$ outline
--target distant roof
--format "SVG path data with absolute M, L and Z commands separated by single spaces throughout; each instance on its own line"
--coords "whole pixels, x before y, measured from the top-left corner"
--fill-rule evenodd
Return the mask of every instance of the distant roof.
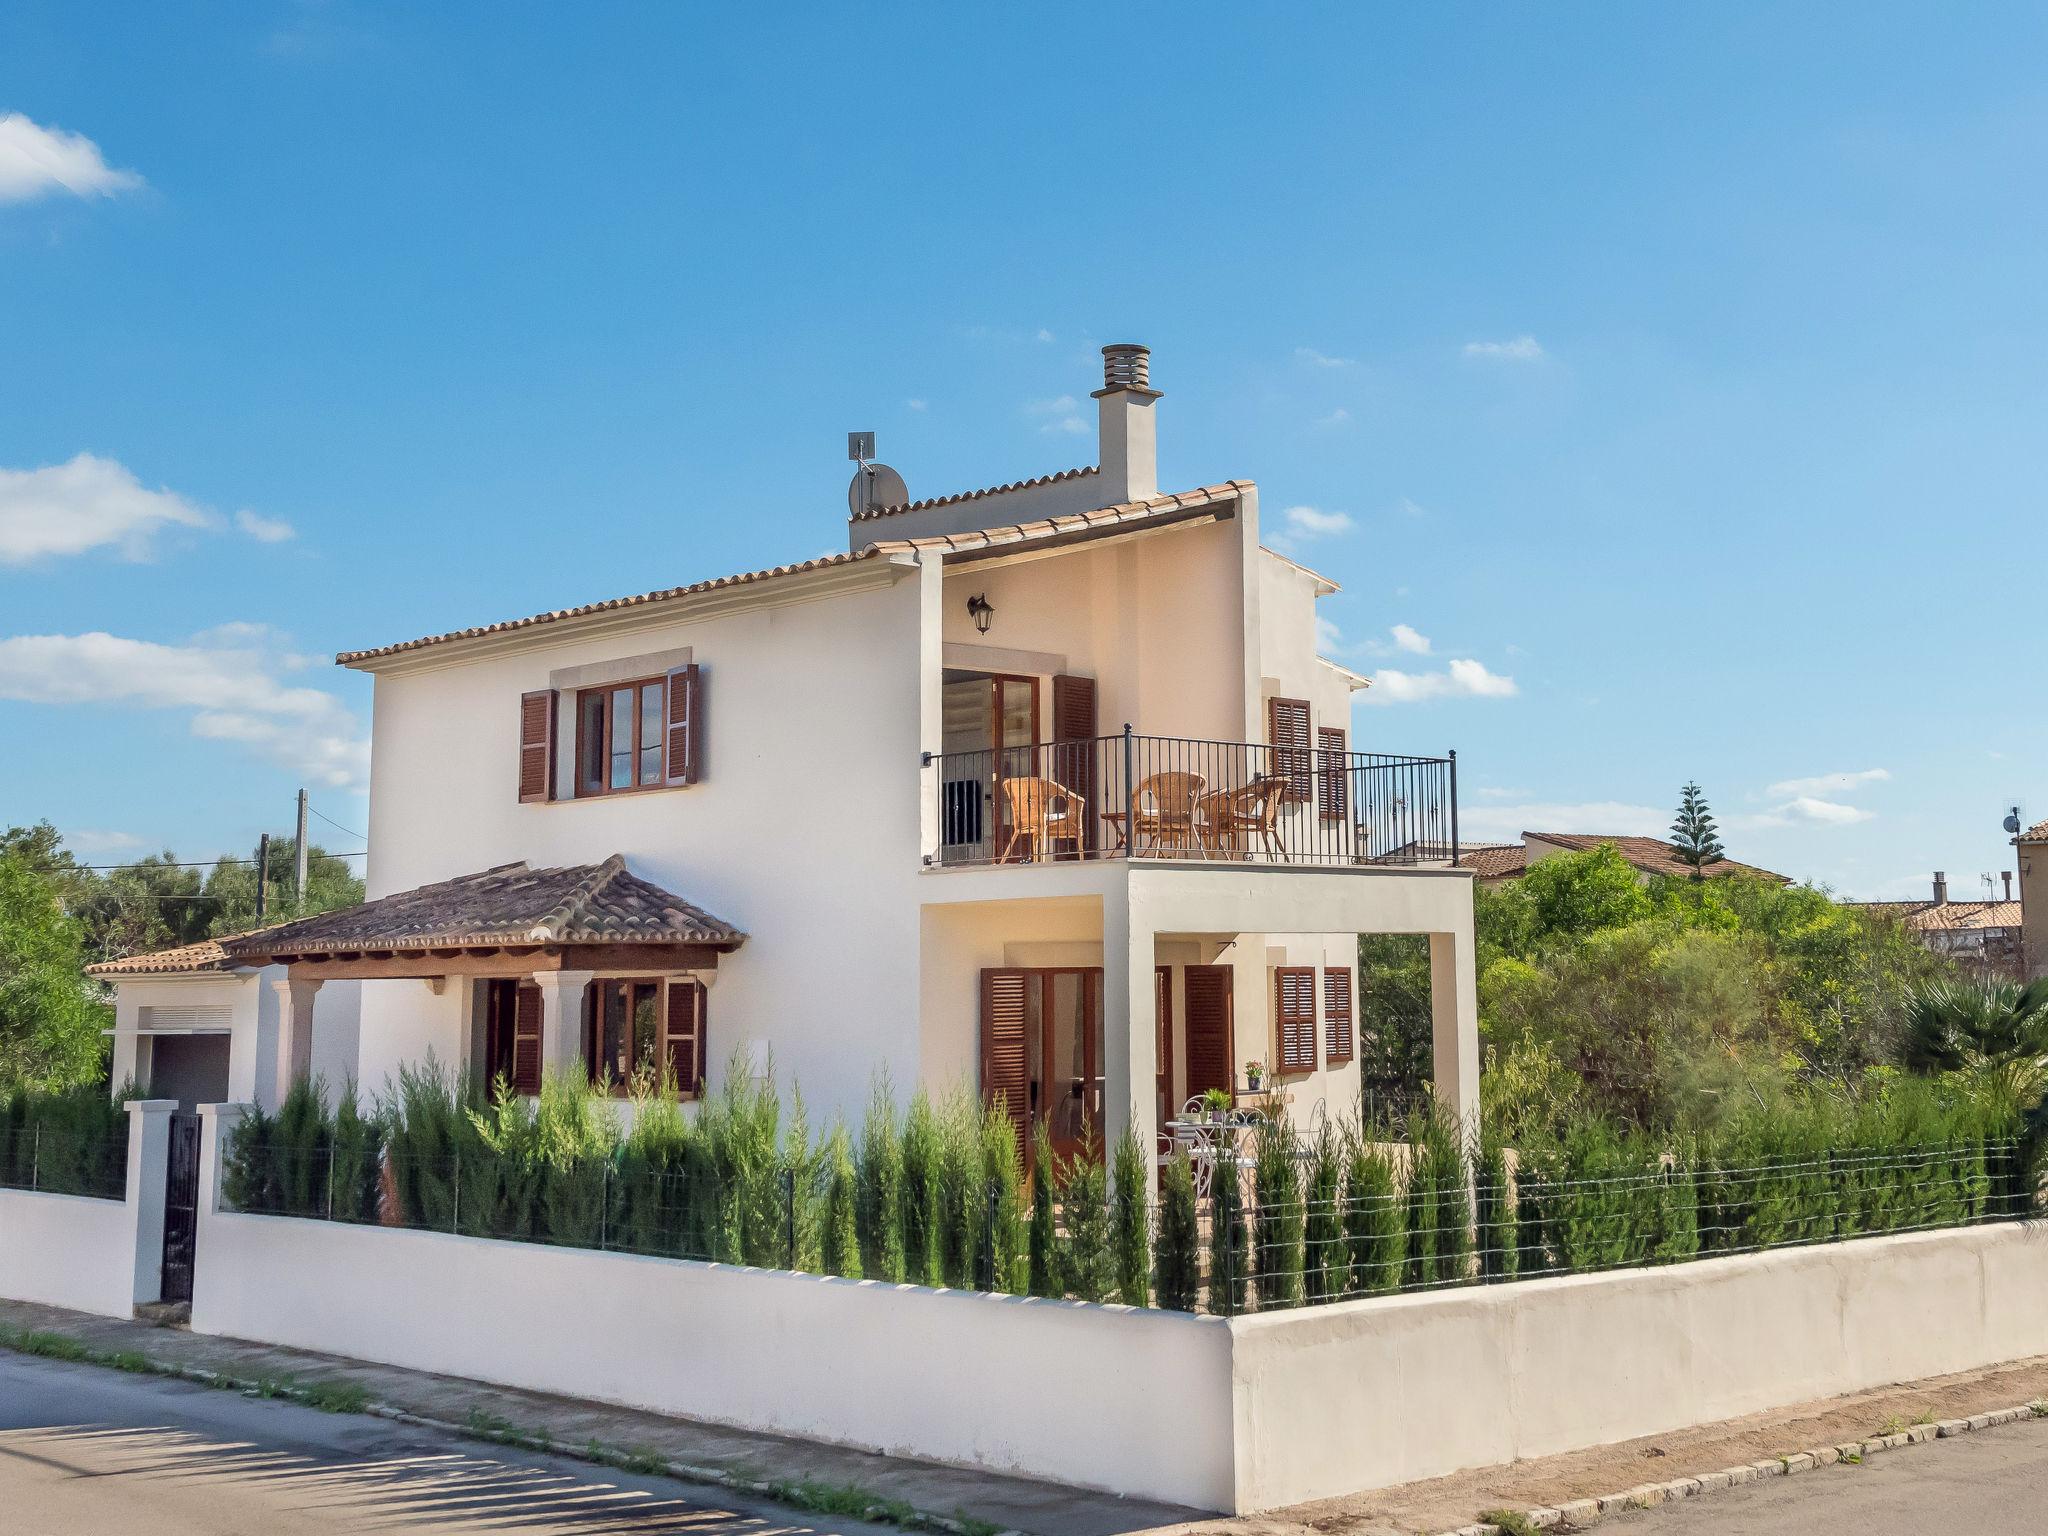
M 853 515 L 850 520 L 857 523 L 971 501 L 991 496 L 1039 487 L 1099 474 L 1099 467 L 1083 466 L 1006 484 L 887 507 L 875 508 Z
M 2035 843 L 2048 842 L 2048 819 L 2034 824 L 2018 835 L 2015 841 L 2021 843 Z
M 1603 844 L 1611 844 L 1630 865 L 1645 873 L 1690 877 L 1694 872 L 1693 867 L 1679 859 L 1675 845 L 1653 837 L 1604 834 L 1567 834 L 1525 831 L 1522 835 L 1525 841 L 1532 838 L 1577 852 L 1591 851 Z M 1791 877 L 1725 858 L 1698 871 L 1709 878 L 1733 875 L 1746 875 L 1790 885 Z
M 2022 925 L 2022 909 L 2020 901 L 1951 901 L 1938 903 L 1931 901 L 1877 901 L 1848 903 L 1864 910 L 1883 912 L 1896 917 L 1907 927 L 1917 931 L 1942 932 L 2006 929 L 2019 929 Z
M 597 613 L 656 604 L 716 590 L 753 584 L 888 556 L 932 551 L 959 553 L 1005 544 L 1078 538 L 1128 524 L 1171 521 L 1178 514 L 1235 499 L 1253 486 L 1251 481 L 1235 480 L 1182 492 L 1168 493 L 1098 509 L 963 533 L 877 541 L 855 551 L 608 600 L 337 655 L 338 664 L 351 667 L 444 644 L 544 626 Z
M 1479 879 L 1494 879 L 1518 876 L 1526 870 L 1526 849 L 1519 843 L 1469 846 L 1460 850 L 1459 866 L 1473 870 Z
M 229 958 L 328 954 L 473 945 L 600 943 L 693 943 L 735 948 L 746 936 L 730 924 L 628 871 L 621 854 L 600 863 L 535 870 L 520 862 L 400 892 L 350 908 L 309 917 L 225 941 L 221 947 Z
M 236 964 L 227 958 L 218 940 L 209 939 L 196 943 L 148 953 L 130 955 L 100 962 L 85 968 L 85 974 L 95 977 L 167 975 L 233 970 Z

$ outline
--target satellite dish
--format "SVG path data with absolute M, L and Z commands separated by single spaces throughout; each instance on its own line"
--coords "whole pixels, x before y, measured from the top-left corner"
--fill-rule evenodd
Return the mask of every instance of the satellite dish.
M 874 463 L 858 468 L 849 486 L 848 499 L 850 515 L 857 516 L 864 512 L 907 505 L 910 499 L 904 480 L 895 470 L 884 464 Z
M 2019 817 L 2018 809 L 2014 808 L 2012 812 L 2005 817 L 2002 826 L 2007 833 L 2016 835 L 2022 830 Z

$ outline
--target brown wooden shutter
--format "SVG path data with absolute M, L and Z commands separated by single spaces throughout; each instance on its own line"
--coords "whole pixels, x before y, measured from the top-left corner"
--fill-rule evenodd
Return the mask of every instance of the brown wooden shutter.
M 1094 678 L 1063 674 L 1052 678 L 1053 738 L 1057 745 L 1052 754 L 1051 776 L 1087 801 L 1088 813 L 1083 819 L 1083 846 L 1096 847 L 1097 816 L 1103 808 L 1096 799 L 1097 690 Z
M 1305 700 L 1275 697 L 1269 700 L 1269 739 L 1274 750 L 1272 771 L 1287 780 L 1283 798 L 1289 801 L 1306 801 L 1311 798 L 1313 775 L 1310 704 Z
M 1327 821 L 1343 821 L 1346 815 L 1348 796 L 1348 760 L 1345 731 L 1341 728 L 1324 726 L 1317 728 L 1318 755 L 1316 800 L 1320 819 Z
M 1233 974 L 1230 966 L 1186 966 L 1184 988 L 1184 1020 L 1187 1094 L 1192 1098 L 1215 1088 L 1229 1093 L 1234 1087 L 1235 1072 L 1232 1019 L 1233 997 Z
M 706 1032 L 705 989 L 697 981 L 672 981 L 667 984 L 663 1044 L 665 1059 L 679 1096 L 688 1097 L 701 1093 L 705 1076 Z
M 552 689 L 525 693 L 521 697 L 518 760 L 518 798 L 521 803 L 548 801 L 554 798 L 555 756 L 556 694 Z
M 1173 1102 L 1171 1094 L 1173 1043 L 1171 994 L 1171 966 L 1155 966 L 1155 1048 L 1157 1067 L 1157 1096 L 1161 1126 L 1180 1107 Z
M 1030 1148 L 1030 1107 L 1026 1038 L 1028 1017 L 1026 988 L 1034 979 L 1026 970 L 990 968 L 981 970 L 981 1080 L 984 1101 L 992 1106 L 1000 1098 L 1017 1129 L 1020 1147 Z
M 542 1077 L 542 996 L 538 985 L 522 982 L 517 986 L 514 1013 L 511 1082 L 514 1093 L 535 1096 L 540 1092 Z
M 695 663 L 672 670 L 668 675 L 666 722 L 666 781 L 671 784 L 690 784 L 699 781 L 703 719 L 700 669 Z
M 1283 1073 L 1312 1072 L 1315 1067 L 1315 972 L 1314 967 L 1281 967 L 1276 969 L 1277 1070 Z
M 1325 969 L 1323 974 L 1326 1064 L 1349 1062 L 1354 1055 L 1353 1001 L 1353 979 L 1350 969 Z

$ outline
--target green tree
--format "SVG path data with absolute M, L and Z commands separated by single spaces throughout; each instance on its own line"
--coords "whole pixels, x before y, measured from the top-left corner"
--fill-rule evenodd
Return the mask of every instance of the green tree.
M 1690 866 L 1693 880 L 1703 880 L 1705 868 L 1725 859 L 1725 851 L 1718 837 L 1716 825 L 1702 791 L 1696 782 L 1689 782 L 1682 788 L 1680 805 L 1671 832 L 1678 860 Z
M 0 1093 L 24 1087 L 51 1091 L 89 1083 L 102 1075 L 104 1054 L 101 1031 L 112 1023 L 111 1012 L 81 974 L 85 959 L 81 926 L 63 911 L 56 886 L 22 856 L 0 855 Z
M 2017 1114 L 2041 1101 L 2048 1086 L 2048 977 L 2022 985 L 2011 981 L 1983 980 L 1938 981 L 1916 990 L 1908 1006 L 1905 1062 L 1911 1069 L 1924 1073 L 1959 1072 L 1977 1080 L 1999 1104 Z

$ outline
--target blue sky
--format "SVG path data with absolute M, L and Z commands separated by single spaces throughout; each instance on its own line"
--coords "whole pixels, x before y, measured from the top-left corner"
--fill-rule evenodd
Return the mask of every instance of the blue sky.
M 1688 776 L 1705 785 L 1735 855 L 1864 896 L 1913 894 L 1941 867 L 1960 896 L 2012 859 L 1997 823 L 2012 801 L 2048 816 L 2048 725 L 2038 687 L 2048 614 L 2022 583 L 2042 560 L 2048 221 L 2048 13 L 2032 7 L 1767 6 L 906 8 L 869 16 L 787 7 L 230 5 L 94 8 L 14 0 L 0 31 L 0 821 L 51 819 L 93 853 L 237 851 L 288 820 L 298 784 L 341 826 L 360 830 L 368 681 L 326 664 L 333 651 L 812 555 L 843 541 L 844 431 L 867 426 L 919 496 L 1086 463 L 1101 342 L 1152 345 L 1164 486 L 1256 478 L 1270 534 L 1346 586 L 1325 605 L 1333 654 L 1383 680 L 1354 735 L 1368 749 L 1461 750 L 1468 830 L 1659 831 Z

